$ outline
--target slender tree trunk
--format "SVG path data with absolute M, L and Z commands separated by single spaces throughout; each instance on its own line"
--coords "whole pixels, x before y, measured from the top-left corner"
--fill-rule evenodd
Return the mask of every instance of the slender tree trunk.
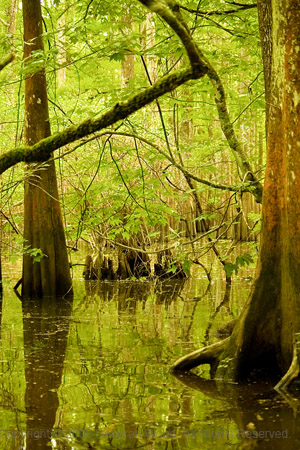
M 230 338 L 218 344 L 217 348 L 208 347 L 184 358 L 175 364 L 175 369 L 190 368 L 208 361 L 218 378 L 237 381 L 252 375 L 267 375 L 282 380 L 278 383 L 277 388 L 287 386 L 299 373 L 299 342 L 300 266 L 300 204 L 299 200 L 300 184 L 300 44 L 300 10 L 298 0 L 259 0 L 258 5 L 266 83 L 267 117 L 267 161 L 263 201 L 263 216 L 262 239 L 256 278 L 247 304 L 236 325 Z
M 10 0 L 10 2 L 9 6 L 7 10 L 8 20 L 8 25 L 7 32 L 9 36 L 8 38 L 10 43 L 13 48 L 14 44 L 14 40 L 16 29 L 16 24 L 17 8 L 18 8 L 17 4 L 17 0 Z
M 11 48 L 11 52 L 13 52 L 14 46 L 14 39 L 16 28 L 17 0 L 11 0 L 9 5 L 6 11 L 8 22 L 7 26 L 7 30 L 8 40 Z M 2 302 L 3 287 L 2 272 L 2 251 L 3 233 L 3 229 L 4 223 L 2 213 L 0 219 L 0 301 Z M 12 102 L 14 101 L 14 97 L 12 95 L 12 87 L 6 86 L 6 92 L 7 98 Z M 2 194 L 0 200 L 0 205 L 1 211 L 3 206 L 2 198 Z M 0 177 L 0 188 L 2 193 L 2 177 Z
M 65 34 L 66 30 L 66 21 L 67 9 L 60 17 L 58 21 L 58 29 L 59 27 L 58 36 L 58 40 L 59 44 L 58 51 L 58 60 L 60 67 L 57 72 L 57 87 L 61 87 L 65 84 L 67 72 L 66 71 L 67 56 L 66 49 L 66 38 Z M 66 1 L 60 2 L 65 10 L 66 7 Z
M 132 80 L 134 76 L 134 64 L 135 58 L 133 53 L 129 52 L 124 55 L 124 59 L 121 63 L 121 84 L 122 88 L 128 88 L 129 86 L 130 80 Z M 124 25 L 123 33 L 126 35 L 132 32 L 133 28 L 133 22 L 130 13 L 130 9 L 127 5 L 123 7 L 123 17 L 122 22 Z
M 40 262 L 33 262 L 33 258 L 25 252 L 23 260 L 22 295 L 26 297 L 39 297 L 72 294 L 72 286 L 61 212 L 58 193 L 55 166 L 53 158 L 51 154 L 46 164 L 40 167 L 36 165 L 29 165 L 25 185 L 24 210 L 24 232 L 25 246 L 41 249 L 45 255 Z M 25 81 L 25 143 L 30 146 L 51 134 L 50 128 L 47 97 L 46 79 L 44 69 L 28 74 Z M 40 0 L 23 0 L 24 46 L 25 64 L 29 65 L 34 51 L 43 51 L 42 28 L 42 20 Z

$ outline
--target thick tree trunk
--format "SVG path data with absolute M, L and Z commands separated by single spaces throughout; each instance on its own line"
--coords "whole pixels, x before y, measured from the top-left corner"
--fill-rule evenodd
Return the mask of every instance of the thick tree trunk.
M 298 37 L 300 33 L 300 8 L 297 0 L 276 0 L 266 7 L 269 2 L 259 1 L 260 28 L 263 34 L 262 42 L 266 80 L 266 98 L 269 103 L 267 109 L 267 160 L 263 204 L 263 221 L 262 242 L 256 280 L 248 304 L 235 329 L 229 344 L 222 357 L 229 360 L 227 369 L 221 368 L 217 374 L 223 372 L 225 376 L 236 380 L 247 376 L 255 369 L 267 369 L 273 374 L 275 368 L 279 376 L 283 376 L 288 370 L 292 362 L 296 344 L 296 334 L 299 330 L 300 260 L 300 205 L 299 201 L 300 183 L 300 71 L 299 47 Z
M 210 355 L 214 362 L 218 359 L 217 378 L 238 381 L 251 376 L 270 376 L 279 379 L 283 377 L 279 387 L 286 385 L 298 376 L 299 368 L 297 338 L 299 331 L 300 267 L 300 204 L 299 200 L 300 184 L 300 47 L 299 39 L 300 31 L 300 10 L 298 0 L 259 0 L 259 14 L 266 80 L 267 118 L 267 162 L 263 201 L 263 217 L 262 240 L 256 278 L 249 300 L 234 329 L 230 339 L 225 343 L 222 355 Z M 203 360 L 203 351 L 196 362 L 194 354 L 193 367 Z M 183 364 L 183 358 L 174 365 L 175 369 L 180 369 Z
M 24 213 L 24 232 L 25 246 L 30 245 L 30 249 L 39 248 L 45 255 L 40 262 L 33 262 L 33 258 L 27 253 L 24 254 L 23 263 L 22 288 L 22 295 L 26 297 L 39 297 L 72 294 L 72 286 L 61 212 L 58 194 L 55 165 L 51 155 L 46 164 L 41 167 L 34 165 L 28 166 L 28 175 L 25 182 Z M 46 79 L 44 69 L 37 72 L 28 74 L 25 81 L 25 143 L 30 146 L 51 135 L 47 99 Z M 42 20 L 40 0 L 23 0 L 24 46 L 25 64 L 29 67 L 32 57 L 32 52 L 43 51 L 42 28 Z

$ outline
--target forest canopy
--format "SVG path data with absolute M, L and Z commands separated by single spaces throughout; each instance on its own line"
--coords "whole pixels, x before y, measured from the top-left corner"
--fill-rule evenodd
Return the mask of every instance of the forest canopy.
M 75 250 L 81 241 L 89 243 L 94 257 L 100 252 L 101 265 L 106 264 L 102 249 L 109 243 L 123 251 L 127 248 L 137 252 L 144 266 L 156 264 L 168 273 L 188 275 L 193 264 L 201 264 L 201 255 L 212 251 L 225 270 L 226 277 L 231 277 L 241 265 L 252 263 L 254 257 L 247 253 L 236 259 L 230 256 L 238 240 L 251 240 L 255 254 L 260 224 L 260 209 L 264 160 L 264 89 L 256 5 L 207 1 L 200 5 L 192 2 L 150 1 L 115 2 L 83 2 L 58 1 L 41 3 L 42 29 L 26 43 L 31 52 L 23 59 L 25 17 L 21 6 L 12 0 L 3 4 L 1 26 L 2 55 L 1 90 L 3 99 L 1 108 L 3 143 L 0 159 L 0 171 L 3 175 L 3 215 L 7 231 L 14 234 L 14 249 L 23 248 L 24 258 L 46 264 L 50 249 L 41 248 L 42 235 L 36 239 L 22 231 L 23 213 L 22 207 L 23 181 L 31 186 L 44 178 L 53 153 L 58 179 L 55 198 L 59 198 L 68 247 Z M 26 83 L 45 73 L 51 134 L 26 142 L 28 106 L 37 95 L 26 93 Z M 143 270 L 118 271 L 118 276 L 132 277 L 149 275 L 151 269 Z M 141 256 L 152 251 L 154 256 L 151 261 Z M 28 163 L 25 175 L 20 162 Z M 40 45 L 35 44 L 40 32 L 42 37 Z M 228 237 L 232 241 L 228 246 L 223 243 Z

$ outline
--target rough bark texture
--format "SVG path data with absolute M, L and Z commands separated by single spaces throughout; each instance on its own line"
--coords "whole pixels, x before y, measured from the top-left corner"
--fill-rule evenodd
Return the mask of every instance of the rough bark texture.
M 266 111 L 266 115 L 268 116 L 269 107 L 270 103 L 270 82 L 271 78 L 272 58 L 272 0 L 267 0 L 258 3 L 258 14 L 260 18 L 259 23 L 259 28 L 261 41 L 262 51 L 262 55 L 264 70 L 265 89 Z M 266 122 L 267 125 L 267 119 Z
M 267 161 L 263 200 L 263 216 L 262 239 L 256 277 L 250 297 L 221 356 L 216 355 L 219 361 L 216 377 L 228 380 L 238 381 L 253 375 L 262 377 L 269 376 L 277 379 L 283 377 L 279 387 L 284 387 L 299 375 L 299 310 L 300 288 L 300 204 L 299 200 L 300 184 L 300 37 L 300 10 L 298 0 L 274 0 L 270 3 L 259 0 L 259 16 L 266 75 L 267 97 L 269 104 L 267 111 Z
M 29 297 L 37 297 L 72 294 L 72 286 L 62 219 L 58 195 L 56 175 L 54 161 L 49 153 L 49 159 L 46 165 L 39 169 L 37 165 L 28 166 L 28 175 L 25 182 L 24 213 L 24 233 L 25 245 L 30 245 L 30 249 L 39 248 L 45 255 L 40 262 L 33 262 L 33 258 L 25 252 L 23 260 L 22 296 Z M 30 146 L 51 135 L 47 100 L 46 79 L 44 69 L 37 72 L 29 74 L 25 81 L 25 143 Z M 43 51 L 42 28 L 42 21 L 40 0 L 23 0 L 24 50 L 25 64 L 29 64 L 32 57 L 32 52 L 39 50 Z
M 292 362 L 296 346 L 296 337 L 299 330 L 300 260 L 300 205 L 299 201 L 300 183 L 300 60 L 299 56 L 300 46 L 299 38 L 300 32 L 300 10 L 298 0 L 272 0 L 271 8 L 267 8 L 264 1 L 259 1 L 259 17 L 261 30 L 273 30 L 268 34 L 272 39 L 271 44 L 267 36 L 262 42 L 266 75 L 267 97 L 269 104 L 267 111 L 267 164 L 265 178 L 263 205 L 263 219 L 262 240 L 256 280 L 247 306 L 234 331 L 229 344 L 222 357 L 229 365 L 223 365 L 218 374 L 235 380 L 246 377 L 254 370 L 264 370 L 282 377 L 288 370 Z

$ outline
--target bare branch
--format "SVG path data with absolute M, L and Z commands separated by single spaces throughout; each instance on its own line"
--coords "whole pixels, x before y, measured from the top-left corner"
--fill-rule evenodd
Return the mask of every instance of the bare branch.
M 234 14 L 245 11 L 250 9 L 257 8 L 257 4 L 250 4 L 246 5 L 238 4 L 233 2 L 232 4 L 239 6 L 241 7 L 222 11 L 218 10 L 210 11 L 203 11 L 186 7 L 181 5 L 180 6 L 181 9 L 205 18 L 209 16 L 216 15 L 227 15 Z
M 180 164 L 175 161 L 170 155 L 162 150 L 159 146 L 148 140 L 139 135 L 130 133 L 122 132 L 118 132 L 106 131 L 96 136 L 102 136 L 107 134 L 112 135 L 126 136 L 129 137 L 134 138 L 154 148 L 160 154 L 166 158 L 170 162 L 172 166 L 178 169 L 184 175 L 190 178 L 199 183 L 218 189 L 226 191 L 237 192 L 252 192 L 251 185 L 244 186 L 238 185 L 227 185 L 210 181 L 196 176 L 186 169 Z M 83 145 L 85 142 L 84 143 L 79 145 Z M 69 152 L 65 153 L 68 154 Z
M 138 0 L 144 5 L 157 14 L 174 30 L 181 40 L 189 57 L 191 68 L 173 73 L 164 77 L 142 92 L 123 102 L 118 103 L 98 118 L 85 120 L 77 126 L 72 126 L 61 132 L 42 140 L 33 146 L 22 146 L 14 149 L 0 156 L 0 174 L 21 161 L 29 163 L 46 161 L 51 155 L 53 151 L 64 146 L 108 127 L 117 122 L 126 118 L 143 107 L 149 104 L 166 93 L 172 91 L 189 80 L 202 78 L 207 73 L 214 88 L 216 104 L 222 129 L 224 134 L 236 160 L 242 182 L 249 182 L 248 188 L 221 185 L 198 178 L 188 172 L 171 157 L 160 150 L 165 157 L 186 176 L 196 181 L 219 189 L 236 191 L 241 190 L 249 190 L 254 196 L 257 202 L 261 202 L 262 196 L 262 185 L 256 177 L 244 153 L 242 146 L 237 138 L 228 112 L 224 87 L 216 71 L 202 53 L 194 41 L 181 14 L 179 5 L 173 0 Z M 5 64 L 9 63 L 14 57 L 10 56 Z
M 0 21 L 4 26 L 8 28 L 9 27 L 9 23 L 5 22 L 0 16 Z
M 10 63 L 14 60 L 15 56 L 13 53 L 11 53 L 9 54 L 0 61 L 0 71 L 1 71 Z
M 238 139 L 234 130 L 232 122 L 231 122 L 227 106 L 225 90 L 218 74 L 212 65 L 207 61 L 208 69 L 207 74 L 211 82 L 214 89 L 214 96 L 217 109 L 222 130 L 235 159 L 240 173 L 240 178 L 244 181 L 248 181 L 252 183 L 252 193 L 259 204 L 262 200 L 262 194 L 263 188 L 260 182 L 256 177 L 252 168 L 245 154 L 242 146 Z
M 262 186 L 255 176 L 251 166 L 247 159 L 242 146 L 237 137 L 234 130 L 233 125 L 230 119 L 226 101 L 225 90 L 219 76 L 214 68 L 209 62 L 194 42 L 180 13 L 180 6 L 173 0 L 139 0 L 152 11 L 160 15 L 173 29 L 178 35 L 182 41 L 188 54 L 192 68 L 192 70 L 200 71 L 205 70 L 213 86 L 215 94 L 215 100 L 222 130 L 232 151 L 234 157 L 236 161 L 240 175 L 241 180 L 251 182 L 251 192 L 254 196 L 257 202 L 261 204 L 262 198 Z M 185 176 L 184 167 L 180 169 Z M 172 161 L 173 165 L 176 167 L 175 161 Z M 190 177 L 197 181 L 196 178 Z

